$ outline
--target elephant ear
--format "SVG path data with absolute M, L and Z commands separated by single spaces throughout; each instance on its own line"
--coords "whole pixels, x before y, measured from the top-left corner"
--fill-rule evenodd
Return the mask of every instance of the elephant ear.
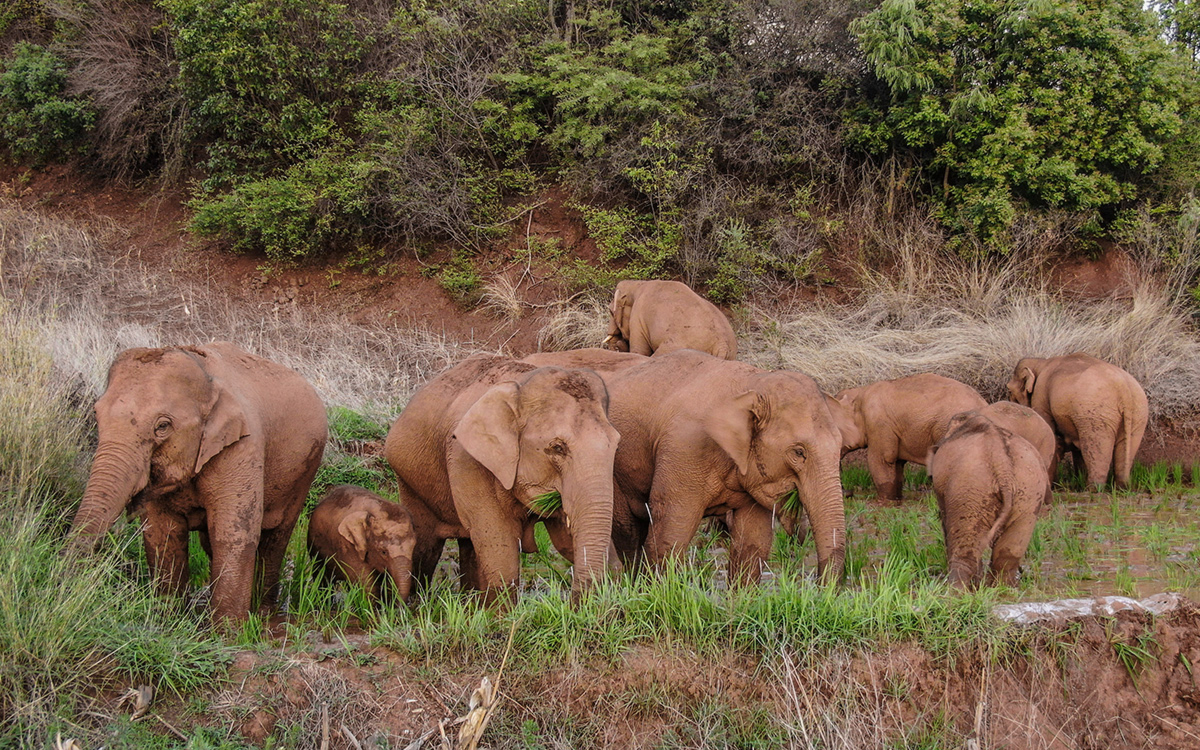
M 245 414 L 237 398 L 215 378 L 213 384 L 214 400 L 208 411 L 203 426 L 200 445 L 194 472 L 199 473 L 203 466 L 225 448 L 248 434 Z
M 518 387 L 516 383 L 506 382 L 491 388 L 465 413 L 455 429 L 453 436 L 467 452 L 497 478 L 506 490 L 511 490 L 515 482 L 519 454 Z
M 751 457 L 752 439 L 758 422 L 765 413 L 766 406 L 765 399 L 756 391 L 747 391 L 722 404 L 712 410 L 706 422 L 706 428 L 709 435 L 733 460 L 737 466 L 740 475 L 745 475 L 748 471 Z
M 1030 396 L 1034 388 L 1037 377 L 1036 373 L 1030 367 L 1023 367 L 1021 373 L 1024 384 L 1024 391 L 1026 396 Z
M 357 553 L 359 561 L 365 561 L 367 553 L 366 525 L 369 521 L 368 511 L 360 510 L 348 513 L 339 522 L 337 532 L 344 540 L 351 544 Z
M 629 289 L 629 285 L 624 282 L 619 282 L 615 290 L 613 299 L 610 305 L 610 313 L 612 320 L 609 328 L 616 328 L 614 333 L 626 337 L 630 335 L 630 308 L 632 304 Z

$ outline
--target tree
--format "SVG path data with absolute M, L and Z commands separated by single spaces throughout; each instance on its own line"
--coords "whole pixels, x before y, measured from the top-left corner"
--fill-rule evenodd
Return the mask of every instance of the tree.
M 936 199 L 941 221 L 959 234 L 973 234 L 999 249 L 1020 203 L 1094 212 L 1097 216 L 1133 199 L 1145 177 L 1162 163 L 1164 146 L 1180 127 L 1176 84 L 1168 65 L 1170 54 L 1155 16 L 1143 9 L 1139 0 L 885 0 L 880 7 L 853 24 L 869 64 L 888 90 L 877 106 L 858 113 L 855 142 L 878 151 L 909 152 L 941 186 Z

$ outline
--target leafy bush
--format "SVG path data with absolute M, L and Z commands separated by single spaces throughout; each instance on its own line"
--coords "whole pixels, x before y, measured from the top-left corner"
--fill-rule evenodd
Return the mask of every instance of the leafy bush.
M 0 70 L 0 146 L 7 148 L 16 160 L 30 159 L 42 162 L 63 156 L 78 148 L 96 115 L 85 100 L 64 95 L 67 79 L 67 64 L 53 52 L 39 45 L 18 43 Z
M 271 259 L 286 260 L 316 255 L 351 242 L 362 232 L 368 210 L 368 190 L 375 165 L 352 154 L 327 152 L 297 164 L 278 175 L 241 183 L 227 194 L 214 198 L 200 197 L 191 202 L 195 213 L 191 226 L 199 235 L 223 238 L 236 250 L 261 250 Z
M 994 247 L 1001 248 L 1020 201 L 1087 212 L 1109 209 L 1136 196 L 1143 177 L 1161 165 L 1164 146 L 1178 130 L 1181 121 L 1165 63 L 1168 53 L 1153 18 L 1138 4 L 1123 0 L 1002 3 L 991 0 L 955 0 L 946 4 L 929 0 L 889 0 L 853 25 L 871 67 L 888 88 L 889 96 L 877 109 L 859 109 L 856 141 L 865 148 L 915 154 L 926 174 L 940 185 L 940 219 L 955 232 L 975 233 Z
M 353 106 L 361 60 L 372 39 L 362 35 L 347 5 L 327 0 L 163 0 L 179 61 L 181 86 L 191 105 L 191 135 L 208 146 L 206 190 L 228 187 L 244 179 L 261 175 L 271 168 L 306 159 L 328 147 L 337 138 L 347 111 Z

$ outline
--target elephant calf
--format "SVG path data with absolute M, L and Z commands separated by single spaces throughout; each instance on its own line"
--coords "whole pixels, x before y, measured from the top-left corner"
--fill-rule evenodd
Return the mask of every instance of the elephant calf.
M 382 593 L 380 583 L 385 576 L 391 579 L 400 598 L 407 602 L 411 588 L 412 555 L 416 540 L 411 517 L 405 508 L 361 487 L 349 485 L 339 485 L 328 490 L 310 517 L 307 540 L 310 556 L 324 568 L 326 574 L 357 583 L 376 596 Z
M 1119 367 L 1082 353 L 1044 359 L 1026 358 L 1019 361 L 1007 386 L 1011 400 L 1033 409 L 1052 427 L 1064 447 L 1072 450 L 1075 466 L 1085 468 L 1088 484 L 1098 491 L 1106 482 L 1111 469 L 1118 487 L 1128 488 L 1133 460 L 1140 446 L 1148 422 L 1148 401 L 1142 386 L 1128 373 Z
M 976 585 L 982 577 L 983 555 L 991 548 L 991 579 L 1010 585 L 1015 584 L 1021 561 L 1031 539 L 1038 511 L 1048 490 L 1048 481 L 1042 460 L 1037 451 L 1028 441 L 978 413 L 956 421 L 956 426 L 930 450 L 926 462 L 931 475 L 942 521 L 948 561 L 948 576 L 951 584 L 961 587 Z
M 648 281 L 624 280 L 617 284 L 610 307 L 611 322 L 604 345 L 619 351 L 647 356 L 657 353 L 666 353 L 680 349 L 695 349 L 723 359 L 733 360 L 737 359 L 737 340 L 731 324 L 719 308 L 698 295 L 685 284 L 675 281 Z
M 951 418 L 960 412 L 985 408 L 987 404 L 975 389 L 950 378 L 927 373 L 878 382 L 859 388 L 843 390 L 834 397 L 826 397 L 827 405 L 841 433 L 842 454 L 866 447 L 868 466 L 880 500 L 896 505 L 901 498 L 905 462 L 924 463 L 930 448 L 944 436 Z
M 951 419 L 947 432 L 951 431 L 975 414 L 983 415 L 1001 427 L 1028 440 L 1037 451 L 1046 467 L 1048 481 L 1052 485 L 1057 473 L 1057 440 L 1053 430 L 1040 415 L 1031 409 L 1009 401 L 1000 401 L 986 406 L 979 410 L 960 413 Z M 1050 502 L 1052 498 L 1048 491 L 1046 501 Z

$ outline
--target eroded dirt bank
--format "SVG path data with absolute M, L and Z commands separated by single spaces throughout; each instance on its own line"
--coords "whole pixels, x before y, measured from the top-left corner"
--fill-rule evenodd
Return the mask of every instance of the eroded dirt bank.
M 610 663 L 581 654 L 568 663 L 540 666 L 511 661 L 501 679 L 501 696 L 482 745 L 497 748 L 606 747 L 617 748 L 786 746 L 790 747 L 1151 748 L 1200 747 L 1200 684 L 1192 666 L 1200 663 L 1200 608 L 1184 599 L 1162 616 L 1130 611 L 1011 628 L 1000 642 L 945 655 L 915 641 L 805 655 L 793 643 L 760 658 L 734 654 L 715 660 L 666 643 L 637 645 Z M 350 636 L 326 642 L 312 632 L 304 642 L 278 642 L 271 648 L 239 653 L 225 682 L 208 695 L 158 701 L 152 711 L 173 727 L 217 726 L 257 744 L 272 738 L 286 746 L 319 747 L 324 717 L 328 714 L 329 747 L 442 747 L 442 727 L 452 743 L 470 695 L 485 674 L 496 680 L 502 643 L 485 661 L 460 653 L 428 661 L 371 645 L 369 635 Z

